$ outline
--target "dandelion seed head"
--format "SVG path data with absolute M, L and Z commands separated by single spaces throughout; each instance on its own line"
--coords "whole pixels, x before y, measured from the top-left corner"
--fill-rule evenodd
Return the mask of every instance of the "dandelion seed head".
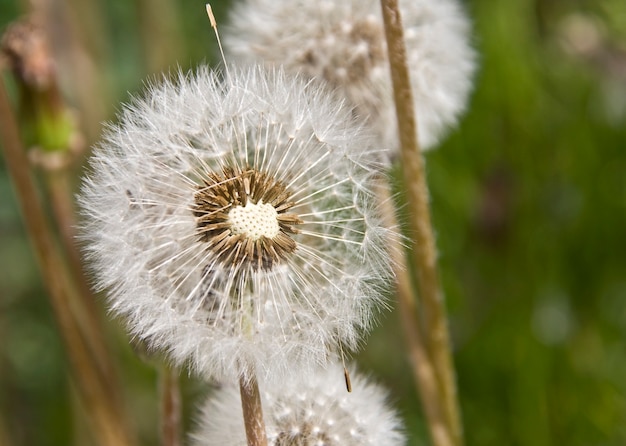
M 385 389 L 352 370 L 354 391 L 347 394 L 343 381 L 341 367 L 333 365 L 306 380 L 291 381 L 260 386 L 268 444 L 272 446 L 362 446 L 373 445 L 398 446 L 405 443 L 402 424 L 396 412 L 388 406 Z M 213 393 L 203 406 L 191 444 L 195 446 L 227 445 L 244 446 L 246 442 L 239 391 L 235 386 L 226 386 Z
M 375 0 L 339 0 L 320 2 L 261 0 L 246 0 L 236 4 L 231 13 L 231 23 L 224 36 L 224 43 L 230 54 L 245 61 L 285 66 L 288 70 L 324 80 L 353 103 L 358 113 L 368 118 L 370 123 L 376 130 L 381 144 L 390 147 L 398 147 L 395 112 L 384 31 L 379 2 Z M 400 0 L 406 47 L 418 123 L 418 134 L 422 148 L 431 148 L 438 142 L 447 129 L 455 123 L 466 106 L 475 69 L 475 54 L 469 43 L 470 26 L 469 21 L 457 0 Z
M 216 379 L 250 378 L 253 369 L 259 377 L 280 379 L 296 370 L 300 373 L 331 360 L 340 348 L 356 349 L 364 333 L 372 327 L 377 309 L 385 305 L 383 297 L 390 277 L 390 260 L 384 248 L 395 234 L 383 226 L 375 204 L 373 181 L 380 177 L 384 155 L 354 119 L 349 108 L 342 106 L 318 84 L 285 75 L 281 70 L 230 68 L 227 79 L 205 68 L 151 85 L 145 95 L 125 106 L 117 124 L 108 126 L 102 141 L 94 150 L 78 201 L 84 218 L 82 237 L 97 288 L 106 292 L 111 311 L 125 319 L 132 335 L 147 342 L 150 347 L 168 352 L 174 363 L 190 365 L 197 373 Z
M 201 240 L 207 242 L 208 247 L 225 266 L 234 265 L 244 262 L 256 268 L 270 269 L 273 264 L 295 250 L 296 244 L 287 234 L 296 232 L 294 225 L 300 224 L 301 220 L 296 215 L 285 213 L 295 204 L 288 201 L 290 193 L 280 182 L 272 179 L 270 175 L 264 174 L 254 169 L 247 168 L 239 173 L 233 169 L 225 169 L 222 175 L 209 173 L 194 196 L 195 203 L 194 214 L 197 218 L 197 228 Z

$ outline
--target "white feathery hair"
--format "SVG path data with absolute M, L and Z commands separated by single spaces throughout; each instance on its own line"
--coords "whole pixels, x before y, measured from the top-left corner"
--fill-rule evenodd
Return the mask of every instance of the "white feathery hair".
M 267 386 L 261 384 L 261 394 L 268 446 L 287 446 L 291 445 L 314 446 L 399 446 L 406 443 L 403 425 L 397 413 L 389 406 L 386 390 L 351 368 L 353 391 L 348 393 L 345 387 L 342 368 L 336 364 L 321 370 L 306 380 L 288 381 Z M 224 386 L 214 391 L 204 404 L 197 418 L 195 431 L 191 435 L 191 446 L 246 446 L 246 438 L 238 386 Z
M 376 0 L 244 0 L 235 4 L 230 14 L 230 23 L 224 35 L 224 41 L 228 56 L 244 61 L 284 66 L 288 71 L 303 73 L 307 76 L 325 79 L 356 106 L 357 112 L 368 118 L 383 146 L 398 148 L 397 125 L 380 3 Z M 417 119 L 419 141 L 423 150 L 435 146 L 448 128 L 454 125 L 466 107 L 475 69 L 475 53 L 470 44 L 470 21 L 457 0 L 399 0 L 402 17 L 409 68 Z
M 373 326 L 375 314 L 386 305 L 384 299 L 391 273 L 387 242 L 396 234 L 382 225 L 372 187 L 381 177 L 383 157 L 348 109 L 317 84 L 273 70 L 254 67 L 230 70 L 221 74 L 204 68 L 150 85 L 144 97 L 134 99 L 120 114 L 118 124 L 110 125 L 95 149 L 78 198 L 83 218 L 82 239 L 97 289 L 106 292 L 112 312 L 126 319 L 130 333 L 153 349 L 166 351 L 176 364 L 186 364 L 203 376 L 215 379 L 250 378 L 254 372 L 262 379 L 281 379 L 288 373 L 302 372 L 325 363 L 344 347 L 351 350 L 359 347 L 362 335 Z M 255 171 L 258 189 L 264 186 L 259 178 L 269 178 L 288 192 L 288 201 L 271 212 L 286 220 L 293 251 L 276 254 L 280 246 L 267 238 L 244 245 L 225 214 L 237 206 L 235 202 L 226 203 L 221 210 L 205 211 L 199 205 L 218 206 L 212 200 L 232 183 L 228 168 L 242 189 L 228 192 L 241 199 L 245 183 Z M 222 220 L 201 226 L 202 217 L 212 218 L 219 213 Z M 221 249 L 219 240 L 226 238 L 233 246 Z M 272 245 L 261 254 L 252 247 Z M 282 206 L 289 207 L 289 214 L 277 214 Z M 210 224 L 222 228 L 208 232 Z

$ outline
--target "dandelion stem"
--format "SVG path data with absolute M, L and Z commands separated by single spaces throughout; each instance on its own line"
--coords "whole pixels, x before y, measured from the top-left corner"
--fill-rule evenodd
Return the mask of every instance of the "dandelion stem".
M 52 52 L 48 44 L 50 40 L 47 26 L 42 24 L 42 18 L 46 17 L 47 9 L 41 4 L 28 16 L 11 24 L 3 36 L 2 51 L 7 56 L 20 93 L 20 112 L 21 140 L 23 145 L 28 142 L 29 160 L 34 167 L 40 169 L 45 182 L 47 194 L 45 198 L 51 205 L 62 247 L 71 269 L 73 284 L 78 286 L 77 300 L 72 302 L 72 309 L 101 375 L 106 380 L 111 399 L 120 400 L 115 370 L 103 334 L 102 326 L 94 296 L 85 277 L 76 240 L 75 228 L 77 227 L 73 203 L 72 181 L 75 175 L 74 168 L 83 150 L 83 139 L 79 133 L 76 119 L 65 102 L 58 84 Z
M 162 446 L 181 446 L 181 400 L 178 371 L 166 365 L 162 365 L 160 372 L 161 412 L 161 424 Z
M 47 220 L 22 144 L 4 85 L 0 81 L 0 136 L 7 166 L 12 178 L 25 222 L 45 284 L 48 288 L 51 304 L 54 310 L 60 330 L 64 339 L 74 375 L 83 402 L 92 425 L 96 431 L 94 435 L 101 446 L 124 446 L 133 444 L 122 416 L 122 412 L 114 400 L 95 358 L 83 331 L 76 311 L 77 293 L 71 282 L 63 259 L 57 250 L 54 238 L 47 224 Z
M 416 302 L 413 296 L 410 273 L 408 269 L 403 246 L 393 238 L 388 250 L 392 258 L 398 299 L 399 311 L 402 327 L 404 331 L 415 382 L 418 388 L 433 443 L 437 446 L 449 446 L 453 444 L 450 432 L 448 428 L 432 361 L 427 351 L 424 338 L 421 332 L 417 316 Z M 392 228 L 397 227 L 397 221 L 391 195 L 390 187 L 381 180 L 377 186 L 377 196 L 379 200 L 379 206 L 387 227 Z
M 415 301 L 412 297 L 410 278 L 407 270 L 402 268 L 397 276 L 397 287 L 400 316 L 408 347 L 415 380 L 418 386 L 434 446 L 453 446 L 450 430 L 448 426 L 437 383 L 436 374 L 425 346 L 424 341 L 417 322 Z
M 181 44 L 180 40 L 181 32 L 177 27 L 180 22 L 178 7 L 179 3 L 168 0 L 137 0 L 137 5 L 140 36 L 142 40 L 146 69 L 151 73 L 157 73 L 168 68 L 180 53 Z
M 426 341 L 435 369 L 438 385 L 445 409 L 447 423 L 454 446 L 463 445 L 462 431 L 457 400 L 455 380 L 446 315 L 436 262 L 436 251 L 430 215 L 428 189 L 426 184 L 424 163 L 418 143 L 416 121 L 406 56 L 401 18 L 397 0 L 381 0 L 390 65 L 400 140 L 402 165 L 407 191 L 409 218 L 409 229 L 415 236 L 415 242 L 411 250 L 417 271 L 418 289 L 427 322 L 424 326 Z
M 268 446 L 264 423 L 262 409 L 260 394 L 258 384 L 255 376 L 250 379 L 240 378 L 240 390 L 245 427 L 248 446 Z
M 78 290 L 73 308 L 77 316 L 76 320 L 87 342 L 102 376 L 106 381 L 111 397 L 116 400 L 121 400 L 118 382 L 117 372 L 105 340 L 103 336 L 104 332 L 98 309 L 95 303 L 95 297 L 91 290 L 84 273 L 79 251 L 77 246 L 75 229 L 77 225 L 72 198 L 72 190 L 70 177 L 72 173 L 70 165 L 66 163 L 62 166 L 51 166 L 42 161 L 46 158 L 40 158 L 38 163 L 44 171 L 47 189 L 51 206 L 60 236 L 60 241 L 67 258 L 73 281 Z
M 105 338 L 105 332 L 96 303 L 96 298 L 87 281 L 76 242 L 76 231 L 77 223 L 72 198 L 72 190 L 70 177 L 72 172 L 68 165 L 58 168 L 50 168 L 42 164 L 44 177 L 49 199 L 59 233 L 61 245 L 66 256 L 72 280 L 77 292 L 72 294 L 72 308 L 78 328 L 82 334 L 96 366 L 110 398 L 116 405 L 121 408 L 122 402 L 121 388 L 119 384 L 118 372 Z
M 3 419 L 0 419 L 0 444 L 6 446 L 12 446 L 13 444 L 9 439 L 8 433 L 6 428 L 6 424 L 5 424 Z

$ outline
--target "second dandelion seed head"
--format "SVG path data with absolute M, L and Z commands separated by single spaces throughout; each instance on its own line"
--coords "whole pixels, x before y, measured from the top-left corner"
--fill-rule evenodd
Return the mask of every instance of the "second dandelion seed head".
M 347 393 L 340 378 L 341 367 L 332 363 L 326 370 L 318 370 L 309 380 L 287 381 L 272 385 L 262 386 L 261 396 L 263 403 L 268 445 L 273 446 L 398 446 L 406 444 L 406 437 L 402 423 L 396 411 L 389 405 L 387 390 L 351 367 L 355 386 L 355 393 Z M 189 444 L 196 446 L 246 445 L 244 424 L 241 414 L 241 399 L 236 387 L 224 386 L 210 395 L 197 419 L 197 426 Z
M 232 9 L 230 25 L 224 37 L 226 48 L 231 56 L 245 61 L 283 66 L 290 71 L 326 81 L 353 104 L 355 112 L 366 118 L 377 134 L 381 144 L 393 148 L 398 146 L 395 109 L 380 2 L 376 0 L 325 0 L 320 2 L 283 0 L 242 0 Z M 465 108 L 472 85 L 475 68 L 475 54 L 470 44 L 470 23 L 459 0 L 399 0 L 403 26 L 407 59 L 417 117 L 418 135 L 422 149 L 432 148 L 456 121 Z
M 334 86 L 339 87 L 344 85 L 369 83 L 377 74 L 384 74 L 386 54 L 382 24 L 372 15 L 358 17 L 353 21 L 342 21 L 331 23 L 325 34 L 321 33 L 308 41 L 295 55 L 295 60 L 286 60 L 290 64 L 298 66 L 303 72 L 312 77 L 319 77 L 324 79 Z

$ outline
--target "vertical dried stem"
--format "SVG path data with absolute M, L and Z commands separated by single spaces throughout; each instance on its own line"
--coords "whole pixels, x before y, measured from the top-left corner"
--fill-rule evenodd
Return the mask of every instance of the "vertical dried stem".
M 98 310 L 95 304 L 95 298 L 89 286 L 85 277 L 79 251 L 76 245 L 76 238 L 75 229 L 77 225 L 72 198 L 72 192 L 69 178 L 71 171 L 66 166 L 61 168 L 47 168 L 43 165 L 48 192 L 54 215 L 60 234 L 63 249 L 67 256 L 73 279 L 78 289 L 77 299 L 73 307 L 82 331 L 100 371 L 108 386 L 111 398 L 121 401 L 120 388 L 116 370 L 103 334 L 103 329 Z
M 263 417 L 260 394 L 257 380 L 254 377 L 248 381 L 240 377 L 240 390 L 245 427 L 248 446 L 267 446 L 267 439 Z
M 388 248 L 392 258 L 397 291 L 400 319 L 404 331 L 415 382 L 418 388 L 424 412 L 430 432 L 433 444 L 437 446 L 453 446 L 452 439 L 446 422 L 445 413 L 440 396 L 435 373 L 431 359 L 428 355 L 418 321 L 416 303 L 413 297 L 410 274 L 406 262 L 404 247 L 397 241 L 393 240 L 394 244 Z M 380 181 L 377 188 L 377 196 L 386 227 L 391 228 L 397 227 L 397 222 L 389 185 Z
M 6 446 L 10 446 L 13 444 L 9 439 L 8 434 L 5 427 L 6 426 L 3 419 L 0 419 L 0 445 Z
M 76 120 L 65 102 L 57 81 L 56 69 L 59 65 L 53 57 L 50 46 L 52 39 L 49 27 L 45 26 L 45 20 L 52 10 L 49 0 L 37 3 L 35 10 L 28 16 L 12 23 L 2 37 L 2 51 L 9 61 L 20 92 L 22 139 L 29 142 L 29 159 L 37 168 L 41 168 L 47 187 L 46 200 L 51 203 L 64 253 L 67 257 L 71 271 L 72 285 L 78 286 L 77 292 L 67 296 L 70 309 L 101 377 L 109 390 L 109 398 L 119 406 L 121 399 L 113 362 L 103 335 L 102 325 L 94 297 L 84 275 L 75 237 L 76 224 L 73 199 L 72 182 L 76 160 L 82 155 L 83 141 L 78 133 Z
M 426 341 L 437 375 L 438 384 L 445 409 L 447 422 L 454 444 L 458 446 L 463 444 L 462 431 L 457 400 L 455 378 L 452 360 L 446 313 L 439 281 L 436 259 L 436 251 L 429 207 L 429 198 L 425 175 L 424 163 L 418 143 L 416 123 L 409 75 L 406 59 L 402 24 L 397 0 L 381 0 L 394 94 L 400 139 L 402 164 L 407 191 L 410 230 L 415 236 L 415 245 L 411 251 L 416 265 L 419 293 L 427 320 L 426 329 Z
M 102 446 L 125 446 L 133 444 L 120 407 L 111 397 L 111 392 L 105 379 L 96 365 L 97 361 L 80 327 L 73 303 L 78 300 L 77 293 L 70 280 L 64 264 L 64 259 L 59 255 L 53 236 L 47 225 L 47 220 L 41 202 L 18 132 L 16 124 L 4 86 L 0 81 L 0 137 L 5 154 L 6 165 L 12 177 L 29 236 L 34 247 L 35 255 L 47 287 L 58 325 L 64 339 L 74 375 L 82 399 L 89 418 L 95 431 L 95 437 Z
M 181 446 L 181 400 L 178 371 L 165 365 L 161 367 L 160 374 L 161 412 L 161 424 L 162 446 Z
M 179 28 L 178 2 L 170 0 L 135 0 L 139 22 L 139 30 L 142 41 L 145 67 L 149 73 L 157 73 L 165 70 L 175 62 L 181 53 L 181 34 Z
M 110 85 L 106 78 L 107 67 L 111 66 L 110 56 L 106 42 L 111 40 L 102 19 L 104 3 L 97 0 L 38 0 L 33 6 L 42 19 L 56 68 L 60 78 L 65 80 L 66 85 L 71 85 L 76 107 L 79 111 L 81 128 L 87 141 L 92 141 L 100 135 L 102 122 L 107 116 L 110 93 Z

